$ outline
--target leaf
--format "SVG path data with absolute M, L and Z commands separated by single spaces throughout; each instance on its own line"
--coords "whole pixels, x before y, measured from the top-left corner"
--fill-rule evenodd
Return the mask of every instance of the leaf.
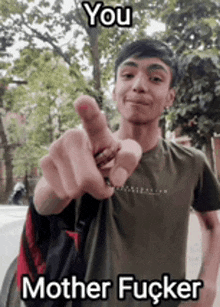
M 214 91 L 216 96 L 220 96 L 220 82 L 216 82 L 215 90 Z
M 206 139 L 206 134 L 210 133 L 213 134 L 216 128 L 215 124 L 220 116 L 218 109 L 220 104 L 219 96 L 220 94 L 220 61 L 220 53 L 219 48 L 220 44 L 219 27 L 218 21 L 220 18 L 220 3 L 216 1 L 199 1 L 201 0 L 187 1 L 181 0 L 176 2 L 176 7 L 170 5 L 163 17 L 168 29 L 164 34 L 164 39 L 168 39 L 169 42 L 181 57 L 181 63 L 184 68 L 184 75 L 180 83 L 176 89 L 176 102 L 171 112 L 176 115 L 169 118 L 172 122 L 171 126 L 181 128 L 183 133 L 187 133 L 198 145 L 204 143 Z M 196 129 L 188 126 L 196 118 L 198 125 Z M 174 34 L 175 39 L 172 38 Z

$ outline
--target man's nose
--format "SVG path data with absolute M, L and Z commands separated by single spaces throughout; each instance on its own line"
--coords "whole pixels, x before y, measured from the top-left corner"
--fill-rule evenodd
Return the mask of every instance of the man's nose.
M 144 77 L 140 75 L 134 80 L 133 86 L 133 90 L 137 92 L 146 92 L 148 90 L 148 86 L 146 81 Z

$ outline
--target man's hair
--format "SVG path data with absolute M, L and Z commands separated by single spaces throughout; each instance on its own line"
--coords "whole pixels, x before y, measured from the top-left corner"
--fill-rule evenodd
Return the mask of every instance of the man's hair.
M 119 54 L 115 62 L 115 80 L 117 80 L 117 72 L 120 65 L 123 62 L 127 59 L 132 57 L 137 58 L 154 58 L 152 57 L 158 58 L 171 68 L 172 74 L 172 80 L 170 86 L 173 87 L 178 83 L 180 76 L 180 71 L 177 58 L 172 50 L 164 43 L 158 40 L 153 39 L 149 38 L 145 38 L 147 39 L 138 40 L 131 43 L 125 45 Z

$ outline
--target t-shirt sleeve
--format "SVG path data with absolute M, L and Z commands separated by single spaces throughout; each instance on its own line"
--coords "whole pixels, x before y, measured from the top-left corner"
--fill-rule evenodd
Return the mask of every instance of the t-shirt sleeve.
M 199 171 L 198 182 L 194 192 L 194 199 L 193 208 L 196 210 L 201 212 L 217 210 L 220 209 L 220 186 L 219 182 L 211 169 L 211 168 L 207 159 L 203 153 L 199 153 L 197 157 L 199 164 Z

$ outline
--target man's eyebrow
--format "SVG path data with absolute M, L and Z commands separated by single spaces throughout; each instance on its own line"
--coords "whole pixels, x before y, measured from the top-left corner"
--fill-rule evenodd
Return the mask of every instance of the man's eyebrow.
M 168 74 L 168 72 L 164 66 L 160 64 L 156 63 L 154 63 L 147 66 L 147 71 L 150 73 L 154 71 L 161 70 L 162 70 L 166 73 Z M 133 67 L 137 67 L 139 66 L 138 63 L 137 63 L 133 61 L 128 61 L 130 60 L 126 61 L 122 63 L 120 68 L 127 67 L 125 66 Z
M 138 64 L 136 62 L 130 61 L 126 61 L 121 64 L 121 68 L 128 66 L 134 67 L 138 67 Z
M 154 63 L 156 64 L 152 64 L 147 67 L 147 71 L 151 73 L 152 72 L 158 70 L 162 70 L 167 73 L 168 73 L 168 72 L 163 65 L 158 64 Z

